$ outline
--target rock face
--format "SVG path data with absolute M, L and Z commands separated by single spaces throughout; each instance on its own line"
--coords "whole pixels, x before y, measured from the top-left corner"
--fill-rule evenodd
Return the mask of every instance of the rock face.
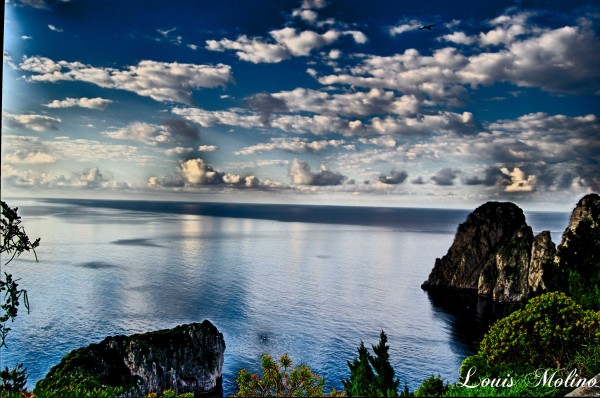
M 94 384 L 125 388 L 125 396 L 137 397 L 153 392 L 161 393 L 169 388 L 179 394 L 185 392 L 204 393 L 221 389 L 225 344 L 222 335 L 213 324 L 205 320 L 204 322 L 178 326 L 172 329 L 128 336 L 120 336 L 108 337 L 99 343 L 75 350 L 65 356 L 59 364 L 51 369 L 44 379 L 37 383 L 36 388 L 54 389 L 64 387 L 78 383 L 82 376 Z
M 597 271 L 593 266 L 598 262 L 592 258 L 600 244 L 600 196 L 596 194 L 588 194 L 579 201 L 573 211 L 558 248 L 553 244 L 549 231 L 544 231 L 534 237 L 531 229 L 526 223 L 522 210 L 511 202 L 489 202 L 479 207 L 468 216 L 466 221 L 458 227 L 454 241 L 447 254 L 442 259 L 437 259 L 429 277 L 422 285 L 424 290 L 443 289 L 471 290 L 481 296 L 491 297 L 494 301 L 512 303 L 521 301 L 532 294 L 539 294 L 550 288 L 559 288 L 564 284 L 570 270 L 574 270 L 586 280 L 591 281 Z
M 568 225 L 562 237 L 558 250 L 565 249 L 570 246 L 580 224 L 583 222 L 589 223 L 589 228 L 594 229 L 600 228 L 600 195 L 596 194 L 588 194 L 579 200 L 570 217 Z M 560 257 L 558 254 L 555 259 L 556 264 L 560 264 Z
M 437 260 L 428 280 L 421 286 L 426 290 L 442 288 L 471 290 L 482 296 L 487 296 L 498 302 L 519 302 L 531 292 L 543 290 L 542 269 L 544 263 L 554 256 L 554 245 L 550 239 L 550 234 L 546 231 L 535 237 L 531 229 L 527 224 L 522 210 L 512 202 L 488 202 L 471 213 L 463 224 L 459 225 L 453 244 L 445 256 Z

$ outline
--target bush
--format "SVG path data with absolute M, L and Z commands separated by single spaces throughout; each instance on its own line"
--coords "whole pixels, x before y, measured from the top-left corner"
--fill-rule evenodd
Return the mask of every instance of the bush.
M 415 390 L 414 395 L 416 397 L 442 397 L 449 387 L 449 385 L 444 383 L 439 373 L 437 377 L 433 375 L 424 380 L 422 384 Z
M 477 355 L 466 359 L 461 367 L 461 377 L 473 366 L 476 366 L 479 372 L 494 375 L 500 375 L 510 371 L 523 374 L 532 372 L 539 368 L 554 368 L 559 369 L 571 362 L 586 345 L 594 344 L 600 333 L 600 313 L 584 309 L 563 293 L 552 292 L 531 299 L 523 309 L 517 311 L 493 324 L 482 340 Z

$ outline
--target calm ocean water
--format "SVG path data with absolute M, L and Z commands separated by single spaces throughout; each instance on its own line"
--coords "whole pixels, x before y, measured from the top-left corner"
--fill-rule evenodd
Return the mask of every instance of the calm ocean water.
M 469 212 L 460 210 L 350 208 L 315 206 L 274 206 L 102 201 L 49 201 L 11 199 L 9 205 L 19 207 L 29 237 L 42 237 L 37 263 L 27 253 L 1 270 L 13 273 L 28 291 L 32 312 L 21 311 L 1 355 L 1 367 L 23 362 L 29 373 L 29 388 L 69 351 L 101 340 L 108 335 L 144 332 L 209 319 L 224 334 L 226 345 L 223 384 L 225 396 L 235 392 L 235 376 L 240 367 L 259 372 L 259 358 L 264 352 L 277 356 L 287 352 L 296 364 L 304 363 L 326 379 L 329 387 L 341 388 L 341 379 L 349 375 L 346 361 L 353 359 L 361 339 L 369 347 L 377 342 L 382 328 L 388 334 L 391 361 L 402 383 L 414 390 L 427 375 L 436 374 L 455 382 L 461 361 L 472 353 L 488 319 L 482 302 L 473 304 L 429 296 L 419 286 L 428 276 L 436 257 L 442 257 L 451 245 L 457 226 Z M 527 221 L 537 231 L 549 229 L 557 243 L 568 221 L 568 213 L 527 213 Z

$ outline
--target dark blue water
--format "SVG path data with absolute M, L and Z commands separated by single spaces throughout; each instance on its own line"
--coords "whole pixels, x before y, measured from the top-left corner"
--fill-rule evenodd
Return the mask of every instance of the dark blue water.
M 369 346 L 376 343 L 381 329 L 388 335 L 392 363 L 401 381 L 414 390 L 427 375 L 440 373 L 447 381 L 456 381 L 461 361 L 472 352 L 494 313 L 485 304 L 428 295 L 419 288 L 428 275 L 436 258 L 444 255 L 451 244 L 458 224 L 464 221 L 469 211 L 457 210 L 309 206 L 67 200 L 20 200 L 9 200 L 10 206 L 19 206 L 29 236 L 42 238 L 37 263 L 26 254 L 3 269 L 21 278 L 21 286 L 28 289 L 32 313 L 20 312 L 1 357 L 2 367 L 23 362 L 30 373 L 30 387 L 70 350 L 96 342 L 108 335 L 138 333 L 209 319 L 223 332 L 227 346 L 224 367 L 224 394 L 234 394 L 236 373 L 242 366 L 257 373 L 262 353 L 278 356 L 287 352 L 296 363 L 305 363 L 326 379 L 328 386 L 342 387 L 340 380 L 349 374 L 346 362 L 353 359 L 361 339 Z M 535 230 L 550 229 L 556 242 L 567 223 L 566 213 L 529 213 L 526 217 Z

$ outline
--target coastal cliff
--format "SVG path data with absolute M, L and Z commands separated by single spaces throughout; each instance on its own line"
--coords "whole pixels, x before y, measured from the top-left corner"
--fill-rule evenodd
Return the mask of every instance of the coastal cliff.
M 557 290 L 569 289 L 563 284 L 570 271 L 592 279 L 597 273 L 597 261 L 587 258 L 593 255 L 594 247 L 599 246 L 600 222 L 600 195 L 590 193 L 579 201 L 572 213 L 569 224 L 563 235 L 561 243 L 557 249 L 548 231 L 544 231 L 534 237 L 531 227 L 527 224 L 522 210 L 515 204 L 508 202 L 488 202 L 474 210 L 458 228 L 452 245 L 446 255 L 436 261 L 428 279 L 421 285 L 424 290 L 449 289 L 475 291 L 478 295 L 492 298 L 496 302 L 513 303 L 522 301 L 532 294 L 539 294 L 550 289 Z
M 153 392 L 161 393 L 168 389 L 173 390 L 178 394 L 187 392 L 202 393 L 218 391 L 221 387 L 225 345 L 222 334 L 208 320 L 203 322 L 183 325 L 170 329 L 128 336 L 109 336 L 99 343 L 75 350 L 65 356 L 59 364 L 53 367 L 45 377 L 36 384 L 36 389 L 58 390 L 83 383 L 90 389 L 104 386 L 123 387 L 125 397 L 138 397 Z

